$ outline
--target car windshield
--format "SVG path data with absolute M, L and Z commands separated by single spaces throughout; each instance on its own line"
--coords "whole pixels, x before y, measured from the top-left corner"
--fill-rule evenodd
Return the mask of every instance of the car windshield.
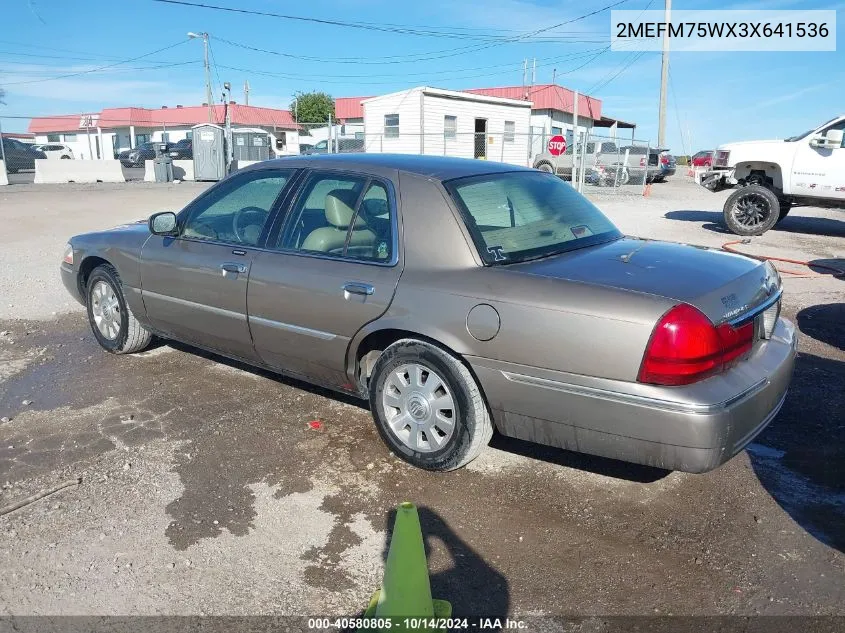
M 482 259 L 487 265 L 500 265 L 540 258 L 621 238 L 621 233 L 592 203 L 556 176 L 539 172 L 522 171 L 487 175 L 453 180 L 444 184 L 458 205 Z

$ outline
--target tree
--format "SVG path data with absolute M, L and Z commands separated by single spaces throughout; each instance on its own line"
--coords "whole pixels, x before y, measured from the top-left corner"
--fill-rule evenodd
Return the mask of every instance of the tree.
M 291 113 L 295 115 L 297 122 L 314 123 L 322 123 L 328 121 L 329 116 L 334 117 L 334 100 L 328 93 L 313 91 L 308 93 L 299 92 L 291 103 L 290 108 Z

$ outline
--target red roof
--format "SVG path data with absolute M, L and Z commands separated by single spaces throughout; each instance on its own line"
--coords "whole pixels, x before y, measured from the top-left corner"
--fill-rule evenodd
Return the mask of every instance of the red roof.
M 30 120 L 28 128 L 28 132 L 32 134 L 55 132 L 75 132 L 79 130 L 79 123 L 84 114 L 72 114 L 46 117 L 36 117 Z
M 533 101 L 532 110 L 551 109 L 572 113 L 574 101 L 574 91 L 555 84 L 540 84 L 532 87 L 514 86 L 472 89 L 463 91 L 470 93 L 521 100 Z M 344 97 L 335 99 L 335 117 L 339 120 L 343 120 L 355 118 L 363 118 L 363 110 L 362 101 L 372 97 Z M 578 108 L 580 116 L 597 120 L 601 119 L 601 100 L 581 94 L 579 98 Z
M 354 119 L 363 118 L 363 107 L 361 102 L 372 97 L 364 96 L 366 97 L 344 97 L 335 99 L 335 118 L 342 121 L 349 119 Z
M 109 129 L 132 126 L 144 128 L 158 128 L 168 126 L 181 126 L 194 125 L 208 122 L 208 106 L 189 106 L 154 109 L 129 107 L 125 108 L 106 108 L 100 112 L 94 125 L 104 129 Z M 244 126 L 273 127 L 295 129 L 296 125 L 290 111 L 237 104 L 229 104 L 229 113 L 232 124 Z M 38 117 L 30 120 L 29 131 L 35 133 L 70 131 L 78 131 L 81 115 L 76 114 L 51 117 Z M 213 122 L 223 124 L 225 111 L 223 104 L 215 104 L 212 109 Z
M 491 96 L 532 101 L 532 110 L 553 109 L 570 113 L 574 112 L 574 91 L 555 84 L 541 84 L 533 86 L 516 86 L 472 89 L 465 92 Z M 601 100 L 581 94 L 578 101 L 578 111 L 579 117 L 587 117 L 598 121 L 601 117 Z

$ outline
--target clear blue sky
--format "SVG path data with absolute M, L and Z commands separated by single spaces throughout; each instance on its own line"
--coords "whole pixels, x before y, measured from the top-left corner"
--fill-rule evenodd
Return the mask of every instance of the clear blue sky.
M 334 96 L 375 95 L 423 84 L 452 89 L 521 84 L 523 58 L 537 58 L 536 83 L 549 83 L 556 68 L 558 84 L 602 98 L 604 114 L 638 123 L 637 138 L 656 141 L 660 67 L 660 53 L 600 52 L 609 44 L 610 14 L 609 10 L 530 37 L 524 35 L 601 9 L 620 0 L 588 0 L 578 3 L 555 0 L 435 0 L 413 3 L 379 0 L 314 0 L 296 3 L 279 0 L 205 0 L 206 4 L 370 25 L 358 28 L 163 4 L 147 0 L 87 0 L 84 4 L 62 0 L 6 0 L 0 9 L 0 85 L 7 93 L 0 115 L 5 131 L 23 131 L 29 121 L 10 117 L 99 111 L 102 107 L 134 105 L 152 107 L 198 104 L 205 100 L 201 42 L 186 38 L 187 31 L 208 31 L 212 39 L 214 95 L 218 97 L 222 80 L 232 82 L 234 100 L 243 102 L 243 80 L 250 80 L 250 104 L 287 108 L 295 91 L 324 90 Z M 845 111 L 845 26 L 837 25 L 839 51 L 831 53 L 677 53 L 672 56 L 667 130 L 668 146 L 676 153 L 691 152 L 723 142 L 759 138 L 780 138 L 801 132 Z M 845 2 L 738 0 L 734 2 L 709 2 L 707 8 L 837 9 L 841 21 Z M 664 0 L 627 0 L 618 9 L 662 8 Z M 675 0 L 673 9 L 702 8 L 699 2 Z M 252 51 L 225 41 L 309 59 Z M 173 44 L 162 52 L 119 64 Z M 87 72 L 113 63 L 111 68 Z

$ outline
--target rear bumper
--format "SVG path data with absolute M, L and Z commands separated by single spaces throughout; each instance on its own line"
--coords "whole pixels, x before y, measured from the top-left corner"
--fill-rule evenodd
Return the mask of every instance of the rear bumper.
M 737 454 L 773 420 L 783 404 L 792 373 L 796 349 L 795 328 L 781 318 L 771 339 L 760 345 L 746 362 L 724 373 L 693 385 L 669 388 L 584 377 L 478 358 L 468 359 L 483 386 L 498 429 L 505 435 L 543 444 L 667 469 L 698 473 L 712 470 Z

